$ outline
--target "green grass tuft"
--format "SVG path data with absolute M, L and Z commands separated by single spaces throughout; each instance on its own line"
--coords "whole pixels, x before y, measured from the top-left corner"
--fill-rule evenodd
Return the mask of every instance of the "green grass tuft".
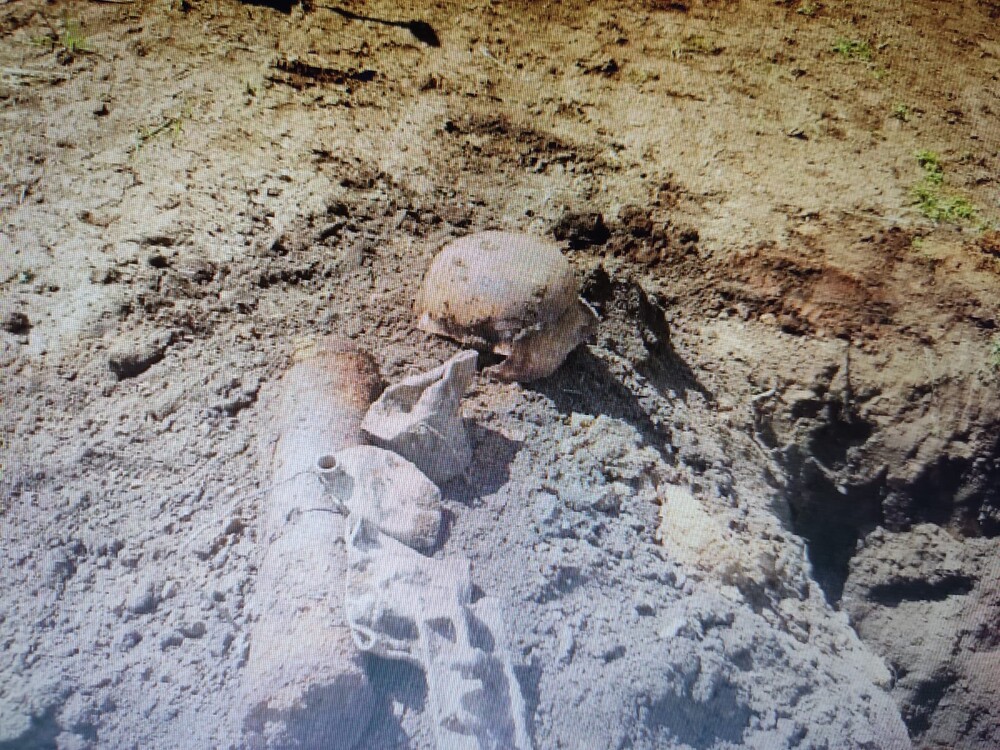
M 935 151 L 921 150 L 914 154 L 924 173 L 923 177 L 910 191 L 918 210 L 927 218 L 938 223 L 959 223 L 971 221 L 978 217 L 978 209 L 965 197 L 944 191 L 944 171 L 940 157 Z
M 1000 335 L 993 338 L 989 351 L 988 360 L 989 366 L 995 371 L 1000 371 Z
M 861 40 L 855 40 L 844 38 L 840 38 L 833 44 L 833 50 L 846 59 L 870 61 L 873 55 L 873 51 L 871 46 L 868 42 Z
M 50 23 L 50 34 L 33 38 L 32 42 L 39 46 L 47 47 L 53 50 L 59 51 L 70 56 L 83 53 L 94 53 L 95 49 L 91 45 L 84 34 L 78 22 L 64 18 L 62 32 L 57 31 Z
M 927 218 L 938 223 L 959 223 L 974 219 L 978 213 L 974 205 L 961 196 L 942 194 L 935 185 L 919 184 L 913 188 L 912 194 L 919 211 Z

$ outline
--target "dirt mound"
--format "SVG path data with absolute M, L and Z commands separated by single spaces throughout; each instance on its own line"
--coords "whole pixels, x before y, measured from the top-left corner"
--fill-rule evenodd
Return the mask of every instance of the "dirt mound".
M 445 547 L 471 561 L 473 591 L 504 601 L 514 664 L 535 746 L 662 748 L 803 747 L 986 747 L 996 743 L 997 718 L 990 702 L 997 651 L 994 572 L 1000 516 L 997 155 L 994 6 L 975 2 L 952 14 L 935 4 L 646 2 L 627 7 L 603 3 L 350 6 L 280 3 L 98 2 L 75 5 L 28 0 L 0 6 L 0 97 L 10 129 L 0 166 L 0 747 L 240 747 L 240 728 L 231 690 L 246 674 L 269 496 L 260 397 L 310 340 L 334 333 L 371 352 L 389 382 L 439 366 L 455 347 L 416 330 L 412 304 L 432 256 L 451 239 L 489 228 L 530 233 L 562 242 L 601 321 L 592 345 L 575 351 L 555 374 L 527 387 L 476 380 L 464 407 L 474 455 L 467 475 L 444 485 Z M 407 665 L 375 657 L 363 663 L 374 713 L 363 746 L 419 749 L 433 746 L 425 681 Z

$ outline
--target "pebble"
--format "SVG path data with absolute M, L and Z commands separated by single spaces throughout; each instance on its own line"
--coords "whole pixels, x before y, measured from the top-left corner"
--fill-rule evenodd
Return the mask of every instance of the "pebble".
M 215 657 L 222 657 L 227 653 L 234 639 L 234 634 L 230 631 L 225 631 L 211 638 L 209 648 L 210 654 Z
M 45 574 L 46 582 L 50 585 L 58 585 L 64 583 L 76 572 L 76 566 L 70 554 L 63 548 L 57 548 L 48 552 L 46 556 L 45 565 Z
M 635 609 L 637 614 L 642 617 L 649 616 L 653 616 L 655 613 L 655 607 L 651 604 L 647 602 L 640 602 L 635 604 Z
M 596 511 L 604 513 L 617 513 L 621 505 L 621 498 L 615 486 L 600 486 L 589 488 L 578 486 L 569 488 L 561 492 L 561 496 L 565 503 L 576 511 Z
M 109 367 L 119 380 L 135 377 L 143 373 L 163 358 L 166 350 L 173 340 L 173 334 L 166 331 L 135 333 L 122 335 L 112 345 L 108 353 L 108 361 Z
M 30 321 L 25 313 L 15 310 L 2 310 L 0 313 L 0 328 L 12 334 L 19 335 L 27 333 L 31 327 Z
M 142 640 L 142 636 L 140 632 L 134 628 L 130 628 L 123 633 L 119 640 L 118 647 L 120 651 L 128 651 L 135 647 Z
M 182 624 L 179 628 L 180 633 L 186 638 L 195 639 L 200 639 L 207 633 L 207 627 L 203 621 L 197 621 L 190 624 Z
M 160 648 L 164 651 L 169 648 L 181 645 L 184 640 L 183 634 L 177 630 L 172 630 L 160 639 Z
M 626 648 L 622 645 L 618 644 L 601 652 L 601 658 L 606 664 L 617 660 L 623 657 L 626 652 Z
M 134 614 L 147 614 L 152 613 L 157 608 L 158 602 L 154 583 L 151 581 L 146 581 L 138 584 L 126 601 L 126 608 Z
M 561 627 L 558 639 L 557 656 L 558 661 L 565 664 L 569 663 L 572 659 L 575 649 L 575 641 L 574 628 L 571 624 L 567 623 Z

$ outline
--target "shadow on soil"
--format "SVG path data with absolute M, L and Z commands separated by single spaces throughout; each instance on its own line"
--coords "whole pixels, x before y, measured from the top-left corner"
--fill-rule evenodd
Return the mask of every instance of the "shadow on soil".
M 53 706 L 42 715 L 32 717 L 30 727 L 17 738 L 0 743 L 0 750 L 57 750 L 56 738 L 62 731 L 55 717 L 57 709 Z
M 507 484 L 510 479 L 510 466 L 523 444 L 519 441 L 512 440 L 500 433 L 467 419 L 464 423 L 474 449 L 474 456 L 465 475 L 451 480 L 443 489 L 447 497 L 470 507 L 475 507 L 481 504 L 481 497 L 491 495 Z
M 711 403 L 714 399 L 714 394 L 705 387 L 698 379 L 695 373 L 679 355 L 672 348 L 668 347 L 667 351 L 651 357 L 637 367 L 638 373 L 647 378 L 659 392 L 665 396 L 669 396 L 671 392 L 686 395 L 691 391 L 699 393 L 707 401 Z
M 358 747 L 377 747 L 386 750 L 406 750 L 412 746 L 400 719 L 407 714 L 419 714 L 425 710 L 427 699 L 427 685 L 423 671 L 416 666 L 399 661 L 368 655 L 365 660 L 366 668 L 376 699 L 374 714 L 375 718 L 360 742 Z
M 607 364 L 588 349 L 581 347 L 570 354 L 565 364 L 552 376 L 524 386 L 551 399 L 559 411 L 564 414 L 580 413 L 606 416 L 627 422 L 635 427 L 649 444 L 659 450 L 671 441 L 671 431 L 669 425 L 654 421 L 635 394 L 611 372 Z M 680 366 L 651 357 L 639 371 L 667 399 L 673 398 L 689 389 L 695 389 L 711 398 L 687 366 L 677 358 Z

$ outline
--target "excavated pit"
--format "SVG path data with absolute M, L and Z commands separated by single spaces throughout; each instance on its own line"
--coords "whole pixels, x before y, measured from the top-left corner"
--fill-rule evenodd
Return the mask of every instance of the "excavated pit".
M 437 247 L 473 232 L 495 229 L 556 237 L 601 318 L 600 332 L 551 377 L 524 388 L 477 380 L 464 408 L 476 460 L 447 488 L 443 548 L 474 560 L 470 607 L 494 595 L 505 601 L 513 659 L 537 747 L 904 747 L 905 726 L 921 750 L 1000 748 L 995 676 L 1000 670 L 1000 498 L 998 133 L 984 100 L 998 51 L 991 3 L 970 3 L 950 16 L 936 3 L 717 3 L 711 2 L 414 4 L 333 10 L 306 2 L 160 3 L 28 1 L 0 5 L 1 93 L 17 131 L 0 178 L 0 381 L 0 590 L 0 749 L 142 747 L 184 750 L 237 747 L 244 714 L 233 698 L 253 647 L 270 475 L 257 447 L 267 390 L 308 338 L 336 332 L 371 350 L 390 383 L 437 366 L 454 354 L 454 345 L 415 330 L 412 301 Z M 432 749 L 429 683 L 417 667 L 370 654 L 361 664 L 373 687 L 373 721 L 357 748 Z M 943 200 L 959 196 L 981 211 L 973 222 L 934 221 L 912 199 L 932 149 Z M 844 57 L 839 38 L 870 44 L 872 60 Z
M 836 605 L 840 600 L 849 571 L 850 562 L 861 539 L 882 522 L 882 484 L 878 478 L 869 483 L 849 488 L 838 484 L 822 471 L 807 453 L 791 449 L 785 468 L 790 478 L 787 498 L 792 530 L 806 541 L 808 555 L 816 580 L 830 603 Z
M 852 413 L 838 400 L 819 408 L 804 409 L 797 404 L 787 412 L 793 422 L 807 417 L 814 423 L 799 439 L 776 452 L 787 481 L 784 494 L 792 530 L 806 540 L 809 558 L 816 578 L 831 605 L 838 605 L 858 545 L 879 526 L 900 534 L 919 524 L 931 524 L 946 528 L 962 538 L 994 538 L 1000 531 L 998 512 L 1000 502 L 1000 439 L 982 446 L 982 453 L 962 457 L 947 453 L 927 459 L 909 482 L 890 477 L 888 467 L 864 452 L 867 442 L 880 439 L 877 425 Z M 761 432 L 774 447 L 777 441 L 773 424 L 766 424 Z M 899 424 L 881 430 L 903 430 Z
M 772 448 L 785 475 L 784 494 L 789 528 L 804 539 L 813 575 L 831 605 L 847 613 L 856 632 L 894 671 L 892 692 L 914 744 L 921 748 L 940 747 L 958 737 L 957 748 L 989 747 L 997 725 L 991 689 L 975 665 L 997 649 L 995 620 L 1000 583 L 991 561 L 997 532 L 1000 443 L 996 421 L 981 422 L 936 444 L 938 452 L 896 446 L 901 457 L 893 463 L 885 446 L 900 435 L 914 435 L 918 441 L 928 440 L 903 420 L 878 420 L 864 417 L 865 408 L 847 408 L 841 400 L 805 404 L 798 402 L 759 425 L 758 436 Z M 950 728 L 960 721 L 966 728 L 957 734 Z

